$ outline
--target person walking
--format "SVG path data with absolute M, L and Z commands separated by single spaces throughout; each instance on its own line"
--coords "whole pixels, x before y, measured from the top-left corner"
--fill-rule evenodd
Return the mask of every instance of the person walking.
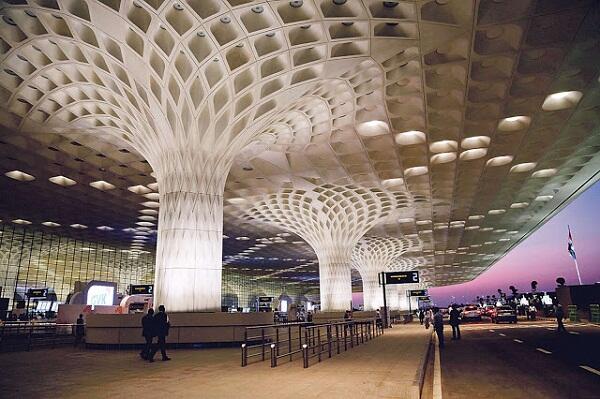
M 164 305 L 160 305 L 158 308 L 158 311 L 153 317 L 155 332 L 157 338 L 157 342 L 154 346 L 148 357 L 148 362 L 154 362 L 153 358 L 157 351 L 160 349 L 163 361 L 168 361 L 172 359 L 167 356 L 166 349 L 166 337 L 169 333 L 170 323 Z
M 82 341 L 85 334 L 85 328 L 83 316 L 81 313 L 76 321 L 75 332 L 75 341 L 74 346 L 77 348 Z
M 459 328 L 460 322 L 460 313 L 458 310 L 456 305 L 452 305 L 451 312 L 450 310 L 449 317 L 449 324 L 451 325 L 452 329 L 452 336 L 453 334 L 452 340 L 460 340 L 461 338 L 460 327 Z
M 433 317 L 433 321 L 434 331 L 436 332 L 438 339 L 439 347 L 440 349 L 444 348 L 444 344 L 443 321 L 443 315 L 438 307 L 434 309 L 435 312 Z
M 425 323 L 425 328 L 428 329 L 430 325 L 433 320 L 433 314 L 431 309 L 427 309 L 425 313 L 425 318 L 424 325 Z
M 557 327 L 557 331 L 558 333 L 565 332 L 567 331 L 563 323 L 564 315 L 564 310 L 561 304 L 560 303 L 556 305 L 555 314 L 558 325 Z
M 421 325 L 423 325 L 425 315 L 422 309 L 419 309 L 418 315 L 419 319 Z
M 153 339 L 156 335 L 155 331 L 154 310 L 151 308 L 149 308 L 147 314 L 143 316 L 142 321 L 142 335 L 145 339 L 145 345 L 140 353 L 140 357 L 145 360 L 147 360 L 152 349 Z

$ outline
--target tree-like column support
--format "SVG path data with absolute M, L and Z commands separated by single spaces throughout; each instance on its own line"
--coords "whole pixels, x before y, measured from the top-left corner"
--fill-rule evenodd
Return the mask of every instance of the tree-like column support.
M 223 200 L 222 194 L 177 191 L 161 193 L 161 206 L 159 218 L 155 281 L 155 306 L 163 304 L 172 312 L 220 311 L 221 304 Z
M 372 273 L 366 273 L 362 276 L 363 296 L 364 310 L 373 310 L 380 309 L 383 305 L 383 288 L 379 284 L 378 275 L 377 271 Z
M 315 251 L 317 255 L 319 262 L 320 292 L 321 309 L 329 311 L 342 311 L 351 309 L 352 293 L 351 270 L 350 265 L 351 248 L 340 248 L 324 249 L 316 248 Z

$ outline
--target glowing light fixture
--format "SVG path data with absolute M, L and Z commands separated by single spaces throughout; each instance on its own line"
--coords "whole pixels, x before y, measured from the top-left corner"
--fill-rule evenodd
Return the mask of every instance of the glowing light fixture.
M 494 167 L 503 166 L 508 164 L 512 162 L 514 156 L 510 156 L 506 155 L 504 156 L 499 156 L 491 158 L 486 162 L 486 166 L 490 167 Z
M 372 137 L 390 133 L 389 125 L 383 121 L 375 120 L 372 121 L 361 123 L 357 125 L 356 129 L 359 135 L 366 137 Z
M 542 105 L 542 110 L 547 111 L 556 111 L 571 108 L 576 106 L 581 99 L 583 95 L 583 93 L 579 91 L 568 91 L 564 92 L 560 92 L 552 94 L 547 96 Z
M 94 181 L 89 184 L 90 186 L 99 190 L 104 191 L 115 189 L 117 187 L 112 184 L 102 180 L 98 180 L 100 181 Z
M 401 146 L 406 146 L 424 143 L 426 142 L 426 136 L 424 132 L 418 131 L 408 131 L 396 134 L 395 139 L 395 143 Z
M 532 170 L 536 167 L 537 163 L 532 162 L 530 163 L 523 163 L 515 165 L 511 167 L 510 172 L 513 173 L 520 173 L 527 172 Z
M 51 177 L 48 180 L 53 183 L 62 186 L 66 187 L 74 185 L 78 183 L 72 179 L 69 178 L 61 175 L 57 176 Z
M 44 221 L 46 222 L 42 222 L 41 224 L 48 227 L 59 227 L 60 225 L 60 224 L 50 221 Z
M 537 178 L 543 178 L 550 177 L 556 174 L 557 170 L 558 169 L 542 169 L 537 171 L 532 174 L 532 177 Z
M 527 116 L 511 116 L 513 117 L 508 117 L 501 120 L 498 125 L 498 129 L 501 131 L 510 132 L 522 130 L 527 128 L 531 123 L 531 118 Z
M 6 172 L 5 175 L 10 178 L 19 181 L 30 181 L 35 180 L 35 177 L 31 175 L 21 171 L 17 170 L 13 170 L 13 171 Z

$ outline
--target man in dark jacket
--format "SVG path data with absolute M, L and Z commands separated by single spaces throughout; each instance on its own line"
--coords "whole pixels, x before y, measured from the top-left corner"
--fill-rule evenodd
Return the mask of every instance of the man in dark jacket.
M 452 305 L 452 309 L 449 314 L 449 324 L 451 325 L 452 329 L 453 340 L 459 340 L 461 339 L 461 335 L 459 326 L 460 322 L 460 313 L 458 310 L 456 305 Z
M 80 314 L 78 319 L 76 320 L 75 335 L 75 341 L 74 346 L 77 348 L 82 341 L 85 334 L 85 326 L 83 316 L 83 314 Z
M 147 313 L 142 319 L 142 335 L 145 339 L 145 345 L 140 353 L 140 357 L 145 360 L 148 359 L 150 352 L 152 349 L 153 338 L 156 336 L 153 317 L 154 315 L 154 310 L 151 308 L 149 308 Z
M 172 360 L 167 356 L 166 349 L 166 336 L 168 336 L 169 330 L 170 325 L 168 317 L 166 313 L 164 305 L 160 305 L 158 308 L 158 312 L 154 315 L 153 319 L 154 323 L 155 333 L 158 338 L 158 342 L 157 343 L 152 350 L 148 358 L 149 362 L 154 362 L 153 358 L 156 352 L 160 349 L 163 361 Z
M 561 304 L 559 304 L 561 303 L 557 304 L 555 310 L 555 314 L 558 326 L 557 327 L 557 333 L 566 332 L 566 329 L 563 323 L 564 314 L 564 310 Z
M 438 338 L 439 347 L 440 349 L 444 348 L 444 344 L 443 321 L 443 316 L 439 308 L 434 308 L 433 326 Z
M 425 314 L 423 310 L 424 309 L 419 309 L 418 314 L 419 320 L 421 325 L 423 325 Z

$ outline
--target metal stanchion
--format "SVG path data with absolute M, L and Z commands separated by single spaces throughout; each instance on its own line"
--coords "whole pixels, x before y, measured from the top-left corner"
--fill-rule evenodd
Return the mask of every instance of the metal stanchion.
M 292 360 L 293 356 L 291 352 L 292 352 L 292 339 L 291 330 L 291 326 L 288 326 L 288 351 L 290 358 L 290 363 Z
M 243 367 L 247 366 L 247 348 L 246 343 L 245 343 L 241 345 L 241 355 L 242 357 L 241 362 L 241 366 Z
M 306 343 L 302 345 L 303 361 L 303 368 L 308 368 L 308 346 Z
M 336 340 L 337 354 L 341 353 L 340 352 L 339 333 L 339 325 L 337 324 L 335 325 L 336 335 Z
M 318 352 L 317 350 L 318 357 L 318 361 L 321 362 L 321 354 L 322 350 L 321 339 L 321 331 L 319 327 L 317 329 L 317 334 Z
M 347 336 L 348 324 L 344 324 L 344 351 L 347 351 Z
M 327 325 L 327 332 L 328 350 L 328 357 L 331 358 L 332 356 L 332 349 L 331 336 L 332 338 L 331 329 L 331 325 Z
M 262 361 L 266 360 L 265 359 L 265 337 L 264 328 L 262 328 L 261 331 L 261 345 L 262 357 Z
M 279 328 L 275 327 L 276 337 L 276 356 L 279 356 Z
M 277 357 L 275 353 L 277 351 L 275 350 L 276 344 L 272 344 L 270 345 L 271 367 L 273 368 L 277 366 Z

